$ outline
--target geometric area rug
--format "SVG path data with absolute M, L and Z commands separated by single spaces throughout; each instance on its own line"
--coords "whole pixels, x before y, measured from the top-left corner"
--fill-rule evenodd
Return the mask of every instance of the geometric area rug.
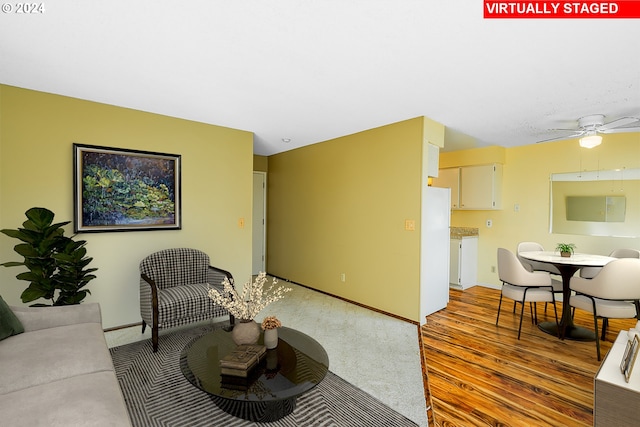
M 367 393 L 344 380 L 330 371 L 318 385 L 298 398 L 296 407 L 292 413 L 274 422 L 258 423 L 234 417 L 220 409 L 211 401 L 209 395 L 190 384 L 180 370 L 179 359 L 182 349 L 193 339 L 211 331 L 215 325 L 204 325 L 160 335 L 158 353 L 153 353 L 150 340 L 140 341 L 110 349 L 117 377 L 134 427 L 203 427 L 215 426 L 234 427 L 257 426 L 282 427 L 316 426 L 321 427 L 378 427 L 383 426 L 416 427 L 416 424 Z

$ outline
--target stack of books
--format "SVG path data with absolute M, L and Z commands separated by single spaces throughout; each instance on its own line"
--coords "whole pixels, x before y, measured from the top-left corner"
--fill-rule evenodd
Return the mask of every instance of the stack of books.
M 266 353 L 266 347 L 263 345 L 239 345 L 235 350 L 220 360 L 221 374 L 224 375 L 238 377 L 249 377 L 252 370 L 262 359 Z

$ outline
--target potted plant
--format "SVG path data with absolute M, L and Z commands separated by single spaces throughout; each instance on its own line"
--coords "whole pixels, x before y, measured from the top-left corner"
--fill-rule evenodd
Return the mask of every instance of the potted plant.
M 97 268 L 86 268 L 93 258 L 86 257 L 86 241 L 81 240 L 77 241 L 65 236 L 63 226 L 71 222 L 53 223 L 54 213 L 44 208 L 34 207 L 25 212 L 27 219 L 23 224 L 24 228 L 0 230 L 3 234 L 24 242 L 14 246 L 14 251 L 25 258 L 22 262 L 7 262 L 0 264 L 5 267 L 24 266 L 29 270 L 16 275 L 17 279 L 28 281 L 29 285 L 21 295 L 21 300 L 26 303 L 43 298 L 51 301 L 51 304 L 36 303 L 32 306 L 65 305 L 78 304 L 91 292 L 83 288 L 96 276 L 92 274 Z
M 558 251 L 559 251 L 562 257 L 569 257 L 573 254 L 576 247 L 575 244 L 571 243 L 558 243 L 556 249 Z
M 272 278 L 272 284 L 265 288 L 267 281 L 266 272 L 259 272 L 255 280 L 246 282 L 240 295 L 236 290 L 231 281 L 225 276 L 222 291 L 210 287 L 207 294 L 213 302 L 226 308 L 239 322 L 235 324 L 232 333 L 232 338 L 236 344 L 255 344 L 260 336 L 260 326 L 254 319 L 257 314 L 270 304 L 284 298 L 284 294 L 293 290 L 283 286 L 276 287 L 278 282 L 276 278 Z

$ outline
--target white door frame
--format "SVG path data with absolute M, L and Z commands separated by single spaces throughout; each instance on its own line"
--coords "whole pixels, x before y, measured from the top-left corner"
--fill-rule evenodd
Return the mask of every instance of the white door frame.
M 253 203 L 252 228 L 253 232 L 252 241 L 252 274 L 257 274 L 261 271 L 266 271 L 266 184 L 267 176 L 266 172 L 253 171 Z

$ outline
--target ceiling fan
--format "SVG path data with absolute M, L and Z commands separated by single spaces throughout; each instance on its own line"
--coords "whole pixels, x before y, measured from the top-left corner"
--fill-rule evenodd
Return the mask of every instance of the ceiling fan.
M 552 131 L 574 132 L 571 134 L 540 141 L 538 143 L 556 141 L 580 137 L 580 146 L 587 148 L 591 148 L 601 144 L 602 138 L 599 134 L 621 133 L 628 132 L 640 132 L 640 119 L 635 117 L 623 117 L 612 121 L 605 124 L 605 116 L 601 114 L 595 114 L 582 117 L 578 120 L 578 129 L 552 129 Z

